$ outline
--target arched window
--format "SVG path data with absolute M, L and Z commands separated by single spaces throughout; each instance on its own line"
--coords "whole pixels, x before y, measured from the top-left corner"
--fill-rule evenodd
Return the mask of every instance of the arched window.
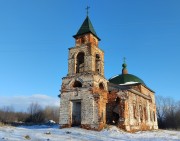
M 144 116 L 145 120 L 148 120 L 147 111 L 146 112 L 146 107 L 144 107 Z
M 78 81 L 75 81 L 73 85 L 73 87 L 82 87 L 82 83 Z
M 156 121 L 156 117 L 154 116 L 156 116 L 154 111 L 153 110 L 153 115 L 154 121 Z
M 76 73 L 79 73 L 84 71 L 84 54 L 85 53 L 81 52 L 77 55 L 76 64 Z
M 143 106 L 139 105 L 139 109 L 140 117 L 141 123 L 143 119 L 143 112 L 142 107 Z
M 133 105 L 133 113 L 135 120 L 137 117 L 136 106 L 136 102 L 134 100 Z
M 100 67 L 100 58 L 99 54 L 96 54 L 95 65 L 95 72 L 100 73 L 101 69 L 100 71 L 101 68 Z
M 101 90 L 104 90 L 104 86 L 102 82 L 101 84 L 100 82 L 99 87 Z
M 150 109 L 150 120 L 153 121 L 152 112 Z

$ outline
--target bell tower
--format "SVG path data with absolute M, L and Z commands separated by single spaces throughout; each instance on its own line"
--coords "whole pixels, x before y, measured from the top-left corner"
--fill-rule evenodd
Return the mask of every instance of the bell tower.
M 62 82 L 60 98 L 60 123 L 62 129 L 64 127 L 79 126 L 83 128 L 98 130 L 102 129 L 106 122 L 106 114 L 107 92 L 108 94 L 107 87 L 107 81 L 104 77 L 104 52 L 99 48 L 98 44 L 100 40 L 96 33 L 88 15 L 87 16 L 77 33 L 73 36 L 75 40 L 75 46 L 70 48 L 69 47 L 68 66 L 68 72 L 67 76 L 62 78 Z
M 69 60 L 68 71 L 68 75 L 72 75 L 85 72 L 94 73 L 104 76 L 104 52 L 98 47 L 98 43 L 100 40 L 96 33 L 88 16 L 87 16 L 77 33 L 77 34 L 73 36 L 75 39 L 75 47 L 69 49 Z

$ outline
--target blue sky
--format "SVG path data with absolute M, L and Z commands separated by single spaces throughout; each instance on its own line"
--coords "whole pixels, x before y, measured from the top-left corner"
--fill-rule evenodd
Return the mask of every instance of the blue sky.
M 5 97 L 11 97 L 30 96 L 39 94 L 48 96 L 58 100 L 57 96 L 61 85 L 61 78 L 67 75 L 67 70 L 68 48 L 74 46 L 75 42 L 72 36 L 75 35 L 87 15 L 85 9 L 88 5 L 90 6 L 89 15 L 96 32 L 101 39 L 99 46 L 105 53 L 105 77 L 108 79 L 113 76 L 121 73 L 123 57 L 127 57 L 128 72 L 137 76 L 144 80 L 145 83 L 159 95 L 167 97 L 171 97 L 176 100 L 180 100 L 180 75 L 179 77 L 180 68 L 180 0 L 174 0 L 112 0 L 114 1 L 102 0 L 95 1 L 89 0 L 0 0 L 0 90 L 0 102 Z

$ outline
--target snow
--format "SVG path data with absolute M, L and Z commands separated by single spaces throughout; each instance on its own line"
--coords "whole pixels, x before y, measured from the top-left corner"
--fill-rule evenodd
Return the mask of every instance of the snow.
M 50 120 L 46 123 L 51 124 L 55 124 L 56 122 L 52 120 Z
M 140 82 L 136 82 L 130 81 L 131 82 L 127 82 L 123 84 L 119 84 L 122 85 L 126 85 L 139 83 Z
M 128 133 L 121 130 L 114 126 L 110 126 L 107 128 L 101 131 L 100 132 L 96 131 L 87 130 L 76 127 L 60 129 L 58 125 L 50 126 L 44 125 L 40 125 L 42 126 L 24 126 L 18 127 L 4 126 L 0 127 L 0 141 L 21 141 L 25 140 L 36 141 L 67 141 L 65 140 L 72 141 L 152 141 L 150 140 L 157 141 L 180 141 L 180 131 L 160 130 L 146 131 L 142 131 L 134 133 Z

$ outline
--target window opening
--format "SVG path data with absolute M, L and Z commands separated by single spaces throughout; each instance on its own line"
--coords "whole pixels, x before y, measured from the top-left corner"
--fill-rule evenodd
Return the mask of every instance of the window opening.
M 96 54 L 96 60 L 94 61 L 96 61 L 95 65 L 96 63 L 95 70 L 98 74 L 99 72 L 100 74 L 100 58 L 99 54 Z
M 100 82 L 99 87 L 101 90 L 104 90 L 104 86 L 102 82 L 101 84 Z
M 136 108 L 136 104 L 137 103 L 133 102 L 133 113 L 135 120 L 137 117 Z
M 82 83 L 78 81 L 75 81 L 73 85 L 73 87 L 82 87 Z
M 139 106 L 140 117 L 141 123 L 143 119 L 143 113 L 142 106 L 140 104 Z
M 79 73 L 84 71 L 84 53 L 82 52 L 80 52 L 77 56 L 76 70 L 76 73 Z

